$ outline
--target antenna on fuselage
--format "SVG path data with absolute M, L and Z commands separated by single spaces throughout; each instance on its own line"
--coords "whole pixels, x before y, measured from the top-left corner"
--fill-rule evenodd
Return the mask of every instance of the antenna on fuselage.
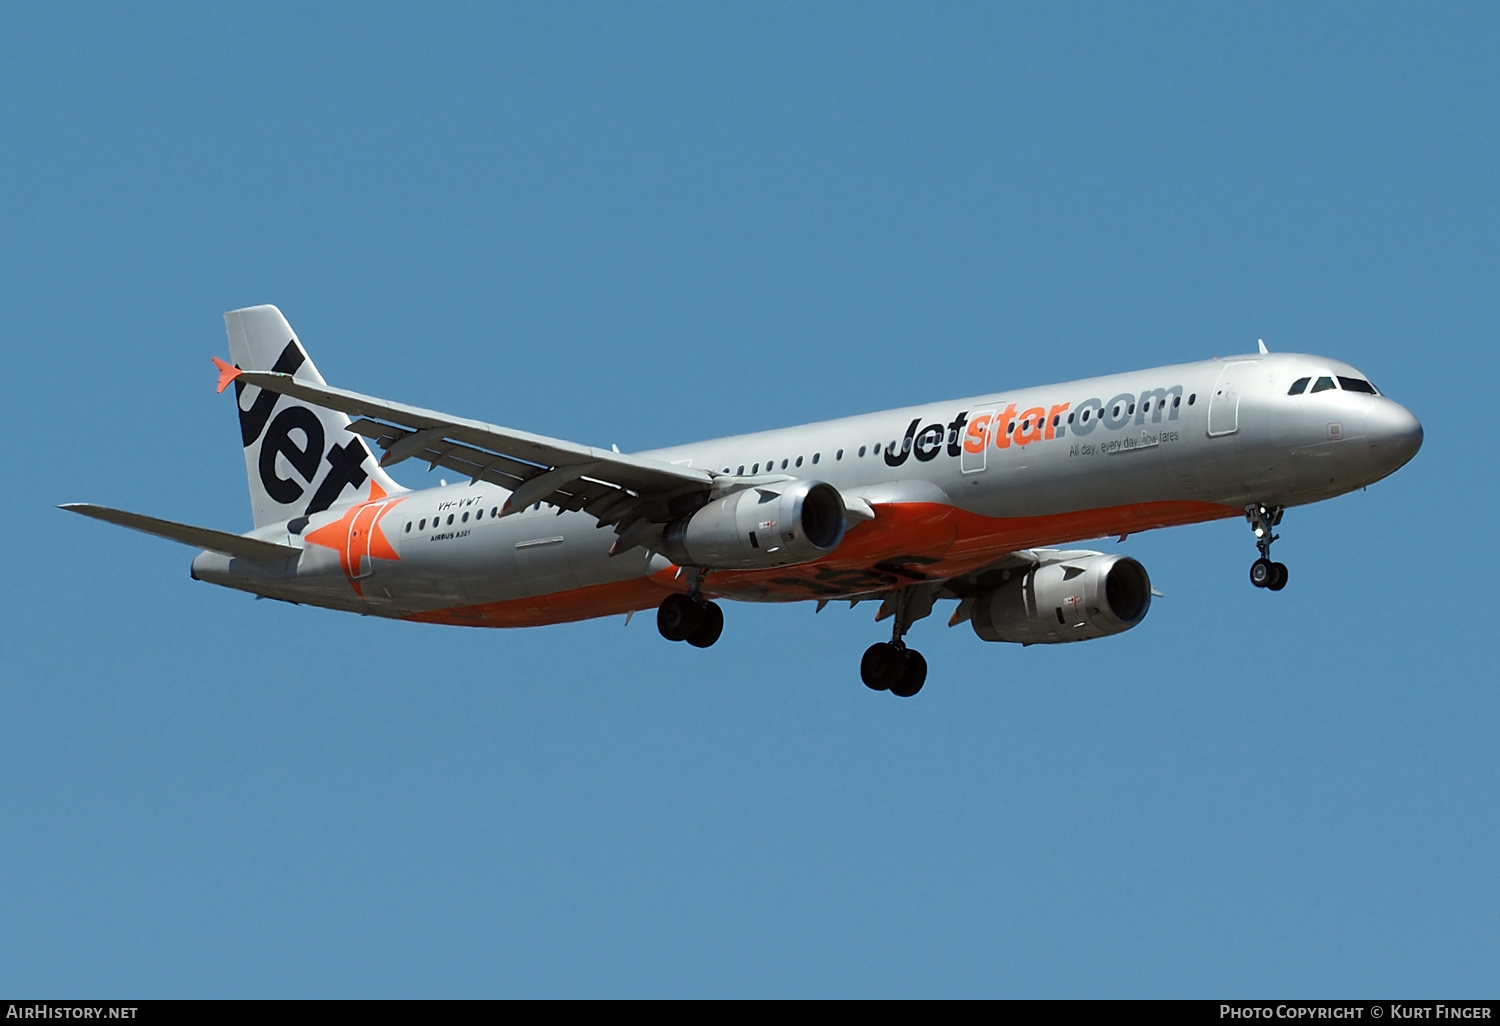
M 1263 339 L 1258 339 L 1258 345 L 1260 354 L 1268 354 L 1268 350 L 1265 344 Z

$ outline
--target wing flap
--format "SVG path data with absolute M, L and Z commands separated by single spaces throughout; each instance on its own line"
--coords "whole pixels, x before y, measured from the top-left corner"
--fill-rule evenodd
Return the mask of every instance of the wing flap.
M 298 548 L 211 529 L 188 525 L 87 503 L 60 504 L 61 509 L 191 546 L 254 562 L 276 562 L 297 557 L 301 552 Z

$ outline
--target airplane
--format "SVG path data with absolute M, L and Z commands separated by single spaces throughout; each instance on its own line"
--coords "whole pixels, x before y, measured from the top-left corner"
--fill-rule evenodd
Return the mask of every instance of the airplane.
M 1054 645 L 1116 635 L 1141 623 L 1156 592 L 1143 565 L 1126 555 L 1059 547 L 1081 540 L 1244 516 L 1260 553 L 1249 570 L 1253 586 L 1275 592 L 1287 586 L 1288 569 L 1270 556 L 1284 510 L 1357 490 L 1390 475 L 1415 456 L 1424 438 L 1419 420 L 1348 364 L 1317 355 L 1257 353 L 976 396 L 637 453 L 622 453 L 388 401 L 327 385 L 280 310 L 266 304 L 225 313 L 230 362 L 214 357 L 220 393 L 234 386 L 255 529 L 238 535 L 79 502 L 60 508 L 197 547 L 191 578 L 269 598 L 415 622 L 480 627 L 522 627 L 655 610 L 661 636 L 705 649 L 719 640 L 725 619 L 717 599 L 762 602 L 879 602 L 876 621 L 892 620 L 890 639 L 872 644 L 861 659 L 861 680 L 872 689 L 910 698 L 923 688 L 928 664 L 904 636 L 942 600 L 957 601 L 948 625 L 968 623 L 983 641 Z M 400 486 L 387 471 L 408 459 L 444 468 L 463 480 L 417 491 Z

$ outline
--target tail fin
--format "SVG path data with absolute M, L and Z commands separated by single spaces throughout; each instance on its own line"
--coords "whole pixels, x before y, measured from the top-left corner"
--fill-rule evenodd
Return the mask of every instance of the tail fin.
M 405 491 L 379 467 L 364 439 L 349 430 L 351 421 L 345 414 L 316 407 L 236 381 L 235 386 L 255 527 L 309 515 L 362 497 L 367 480 L 386 494 Z M 326 384 L 277 307 L 266 305 L 234 310 L 224 314 L 232 362 L 241 369 L 283 372 L 320 385 Z

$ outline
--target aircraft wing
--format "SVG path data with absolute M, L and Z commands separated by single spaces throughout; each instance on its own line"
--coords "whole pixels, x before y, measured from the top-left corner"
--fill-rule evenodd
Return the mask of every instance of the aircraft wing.
M 223 370 L 220 389 L 235 379 L 355 417 L 351 430 L 379 443 L 386 452 L 380 462 L 385 467 L 412 457 L 512 491 L 504 512 L 516 512 L 537 501 L 563 509 L 588 511 L 604 525 L 645 521 L 657 523 L 669 520 L 677 498 L 709 492 L 714 478 L 706 471 L 588 446 L 415 407 L 293 378 L 286 373 Z
M 900 603 L 906 603 L 905 615 L 912 621 L 923 619 L 931 613 L 935 601 L 943 599 L 959 599 L 960 603 L 949 622 L 950 628 L 968 620 L 978 593 L 999 586 L 1008 576 L 1005 571 L 1024 571 L 1055 563 L 1103 555 L 1099 552 L 1090 550 L 1037 549 L 1014 550 L 995 562 L 958 576 L 881 589 L 854 597 L 852 601 L 856 603 L 867 598 L 881 598 L 881 604 L 874 619 L 879 622 L 895 614 Z M 820 610 L 828 600 L 819 603 Z

